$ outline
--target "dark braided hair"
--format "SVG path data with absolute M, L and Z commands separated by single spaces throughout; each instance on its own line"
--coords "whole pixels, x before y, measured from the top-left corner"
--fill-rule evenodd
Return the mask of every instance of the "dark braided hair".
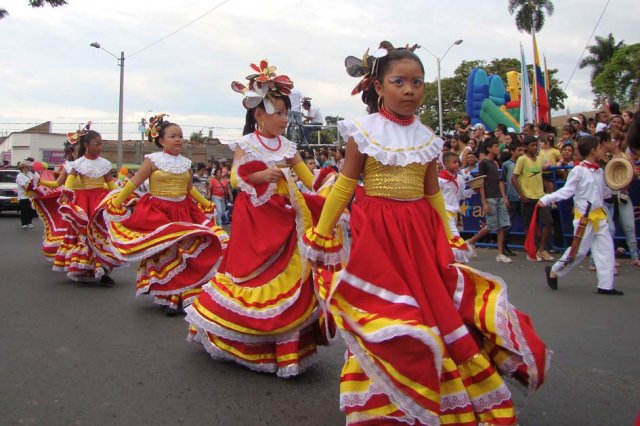
M 78 158 L 82 157 L 86 152 L 87 148 L 86 145 L 88 145 L 94 138 L 101 137 L 100 133 L 97 132 L 93 130 L 89 130 L 88 132 L 79 138 L 78 143 L 79 145 Z
M 394 48 L 390 42 L 386 41 L 382 41 L 379 47 L 387 50 L 388 51 L 387 55 L 376 59 L 374 63 L 375 72 L 374 76 L 376 80 L 382 84 L 384 77 L 389 71 L 393 62 L 404 59 L 410 59 L 416 61 L 424 75 L 424 67 L 420 59 L 411 49 L 405 48 Z M 367 111 L 371 114 L 378 112 L 378 96 L 373 83 L 369 88 L 362 93 L 362 100 L 367 106 Z
M 257 109 L 265 110 L 264 101 L 263 101 L 255 107 L 248 110 L 246 114 L 245 123 L 243 130 L 243 136 L 254 132 L 257 127 L 257 123 L 255 117 L 255 113 Z M 274 101 L 280 99 L 284 101 L 287 110 L 291 110 L 291 102 L 289 96 L 283 95 L 282 96 L 270 95 L 271 99 Z

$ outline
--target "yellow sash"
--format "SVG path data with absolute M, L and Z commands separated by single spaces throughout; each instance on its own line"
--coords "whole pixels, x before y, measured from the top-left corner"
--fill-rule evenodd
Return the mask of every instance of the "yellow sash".
M 603 219 L 606 220 L 607 216 L 606 212 L 603 208 L 599 208 L 595 210 L 591 210 L 587 218 L 592 224 L 595 231 L 597 231 L 599 227 L 599 221 Z M 578 210 L 574 208 L 574 221 L 579 219 L 583 216 Z

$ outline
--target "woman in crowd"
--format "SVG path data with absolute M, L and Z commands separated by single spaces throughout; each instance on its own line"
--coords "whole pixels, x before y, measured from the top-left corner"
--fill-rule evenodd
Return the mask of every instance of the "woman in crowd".
M 227 234 L 204 214 L 213 214 L 213 205 L 192 184 L 191 161 L 180 154 L 184 143 L 182 129 L 176 124 L 164 120 L 164 113 L 150 119 L 148 138 L 163 150 L 146 155 L 141 167 L 121 191 L 112 193 L 103 205 L 114 250 L 119 258 L 128 261 L 140 261 L 136 283 L 136 295 L 153 294 L 155 303 L 164 306 L 166 315 L 173 315 L 190 304 L 200 292 L 202 287 L 215 273 L 228 238 Z M 135 190 L 149 178 L 149 192 L 142 196 L 131 212 L 127 207 Z
M 346 64 L 349 75 L 363 77 L 353 93 L 361 93 L 370 115 L 339 123 L 339 130 L 347 142 L 345 164 L 327 199 L 317 226 L 305 233 L 305 255 L 316 264 L 341 266 L 335 254 L 341 251 L 341 243 L 333 236 L 335 224 L 354 193 L 358 179 L 362 174 L 365 195 L 356 197 L 351 214 L 352 243 L 350 254 L 342 272 L 327 280 L 325 300 L 347 345 L 347 351 L 341 377 L 341 408 L 345 411 L 348 424 L 487 424 L 516 425 L 517 419 L 510 393 L 499 373 L 515 379 L 532 390 L 542 385 L 546 372 L 548 352 L 544 344 L 536 335 L 527 316 L 518 311 L 507 301 L 506 284 L 498 278 L 455 263 L 448 241 L 449 234 L 443 200 L 438 188 L 437 165 L 443 141 L 415 118 L 424 93 L 424 67 L 412 48 L 395 49 L 386 41 L 373 54 L 362 59 L 347 57 Z

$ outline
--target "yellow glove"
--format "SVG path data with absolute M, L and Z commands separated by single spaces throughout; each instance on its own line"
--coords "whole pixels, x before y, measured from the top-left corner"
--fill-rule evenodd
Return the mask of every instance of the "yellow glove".
M 56 181 L 51 181 L 40 179 L 38 184 L 49 188 L 57 188 L 60 186 L 58 182 Z
M 333 230 L 338 220 L 352 197 L 358 180 L 349 178 L 344 175 L 340 174 L 326 200 L 318 223 L 315 232 L 323 236 L 329 236 L 333 234 Z
M 65 181 L 64 186 L 69 189 L 72 189 L 76 178 L 76 176 L 72 174 L 68 174 L 68 175 Z
M 294 171 L 299 178 L 307 188 L 311 190 L 312 188 L 314 176 L 313 175 L 307 166 L 303 161 L 299 161 L 293 168 Z
M 114 180 L 112 180 L 107 182 L 106 181 L 106 185 L 109 190 L 113 190 L 117 188 L 117 186 L 115 184 Z
M 207 209 L 210 207 L 211 203 L 212 202 L 208 200 L 194 187 L 193 186 L 189 192 L 189 193 L 193 199 Z
M 237 189 L 238 187 L 238 182 L 237 167 L 232 167 L 230 175 L 230 183 L 232 188 Z
M 441 218 L 445 231 L 447 238 L 451 241 L 452 235 L 451 230 L 450 230 L 448 217 L 446 211 L 444 200 L 442 193 L 439 191 L 432 195 L 426 195 L 425 193 L 425 198 L 439 214 Z
M 121 191 L 112 202 L 111 204 L 115 207 L 117 207 L 121 206 L 128 197 L 130 195 L 135 191 L 136 187 L 131 181 L 128 181 L 122 189 Z

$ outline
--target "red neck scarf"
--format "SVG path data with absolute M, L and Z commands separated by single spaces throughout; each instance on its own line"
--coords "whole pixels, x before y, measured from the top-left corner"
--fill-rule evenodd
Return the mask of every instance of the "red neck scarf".
M 445 169 L 444 169 L 440 171 L 439 176 L 439 177 L 443 179 L 454 183 L 457 191 L 459 188 L 457 178 L 458 177 L 454 175 L 447 170 Z
M 600 166 L 598 164 L 589 162 L 587 161 L 583 161 L 579 164 L 587 168 L 592 170 L 596 170 L 600 169 Z

